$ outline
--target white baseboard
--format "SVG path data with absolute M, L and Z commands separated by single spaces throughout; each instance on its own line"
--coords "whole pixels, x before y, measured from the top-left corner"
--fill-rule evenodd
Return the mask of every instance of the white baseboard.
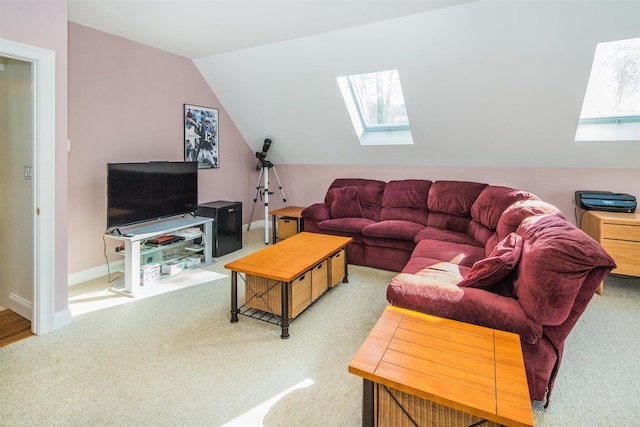
M 124 270 L 124 260 L 118 260 L 120 261 L 111 262 L 108 269 L 106 264 L 78 272 L 74 273 L 68 275 L 68 286 L 72 286 L 107 275 L 110 269 L 112 274 L 115 272 Z
M 32 319 L 32 313 L 33 311 L 31 302 L 13 293 L 10 293 L 8 299 L 8 308 L 19 315 L 31 321 Z
M 28 320 L 33 322 L 33 315 L 32 317 L 33 310 L 32 303 L 24 298 L 12 293 L 8 296 L 8 304 L 7 309 L 9 309 Z M 58 329 L 71 324 L 72 318 L 71 311 L 67 308 L 54 314 L 54 323 L 51 331 Z
M 52 329 L 56 330 L 72 323 L 72 316 L 71 312 L 68 308 L 64 310 L 59 312 L 56 312 L 54 316 L 54 328 Z
M 252 229 L 259 228 L 264 228 L 265 224 L 265 220 L 261 220 L 257 221 L 251 222 L 251 227 Z M 243 231 L 247 231 L 248 227 L 249 227 L 247 223 L 246 225 L 243 225 Z M 268 225 L 270 228 L 271 221 L 270 222 L 269 220 Z

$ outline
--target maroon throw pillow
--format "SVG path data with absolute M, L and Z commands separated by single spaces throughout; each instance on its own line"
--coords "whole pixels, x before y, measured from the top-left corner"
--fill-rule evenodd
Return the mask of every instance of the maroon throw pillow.
M 360 204 L 358 188 L 353 186 L 344 186 L 346 187 L 335 188 L 328 191 L 328 201 L 330 205 L 331 218 L 362 218 L 362 209 Z
M 498 243 L 486 259 L 475 262 L 466 279 L 460 282 L 457 286 L 464 287 L 471 287 L 484 289 L 488 289 L 506 277 L 515 267 L 520 259 L 522 252 L 523 240 L 521 236 L 515 233 L 510 233 L 507 237 Z

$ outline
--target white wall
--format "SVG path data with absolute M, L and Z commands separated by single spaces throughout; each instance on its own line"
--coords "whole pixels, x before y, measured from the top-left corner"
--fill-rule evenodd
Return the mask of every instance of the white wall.
M 573 142 L 596 43 L 640 36 L 640 2 L 611 0 L 581 1 L 562 0 L 544 1 L 491 1 L 487 0 L 354 28 L 195 60 L 196 64 L 253 150 L 259 150 L 264 138 L 269 137 L 275 141 L 269 158 L 277 164 L 300 165 L 330 165 L 447 166 L 640 169 L 640 142 Z M 337 76 L 395 68 L 400 72 L 415 144 L 401 147 L 360 147 L 336 83 Z

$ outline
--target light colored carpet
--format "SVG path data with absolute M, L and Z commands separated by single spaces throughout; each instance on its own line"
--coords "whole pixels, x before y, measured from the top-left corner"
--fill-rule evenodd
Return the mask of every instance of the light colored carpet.
M 134 297 L 111 291 L 111 286 L 117 287 L 115 278 L 122 278 L 121 273 L 117 272 L 112 274 L 112 283 L 107 276 L 69 287 L 69 309 L 74 317 L 78 315 L 143 299 L 192 286 L 228 277 L 228 274 L 217 273 L 203 268 L 197 268 L 184 271 L 179 274 L 164 277 L 156 283 L 141 286 L 134 292 Z
M 350 282 L 333 288 L 290 325 L 291 339 L 281 340 L 278 326 L 241 316 L 237 324 L 230 324 L 230 281 L 227 277 L 88 313 L 76 315 L 71 325 L 43 336 L 34 337 L 0 349 L 0 426 L 357 426 L 361 424 L 361 379 L 347 372 L 348 364 L 386 305 L 385 288 L 395 273 L 350 265 Z M 567 342 L 565 355 L 549 409 L 534 404 L 536 426 L 637 425 L 640 418 L 637 401 L 640 345 L 634 327 L 639 324 L 640 282 L 613 278 L 607 281 L 603 298 L 596 295 Z M 264 247 L 262 228 L 244 234 L 244 249 L 220 258 L 205 270 L 229 276 L 223 264 Z

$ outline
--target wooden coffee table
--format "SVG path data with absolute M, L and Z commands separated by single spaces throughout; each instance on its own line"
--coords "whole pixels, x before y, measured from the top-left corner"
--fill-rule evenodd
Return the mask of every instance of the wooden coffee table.
M 281 339 L 289 338 L 289 294 L 292 290 L 293 282 L 312 270 L 317 265 L 326 261 L 331 272 L 333 257 L 340 252 L 344 251 L 344 258 L 340 264 L 344 271 L 338 271 L 339 275 L 343 282 L 348 282 L 347 246 L 353 238 L 322 234 L 302 232 L 283 241 L 225 265 L 232 272 L 231 279 L 231 322 L 236 324 L 240 312 L 238 306 L 237 283 L 238 273 L 243 273 L 245 277 L 250 276 L 279 282 L 281 291 L 279 316 L 279 323 L 281 327 Z M 331 287 L 335 283 L 329 283 L 332 279 L 332 274 L 323 275 L 324 283 L 319 284 L 326 289 Z M 313 301 L 311 288 L 309 288 L 309 304 Z
M 391 425 L 395 426 L 412 425 L 428 426 L 433 425 L 471 425 L 486 420 L 481 426 L 533 426 L 533 418 L 519 335 L 437 317 L 400 308 L 388 306 L 349 365 L 349 372 L 363 378 L 363 426 Z

